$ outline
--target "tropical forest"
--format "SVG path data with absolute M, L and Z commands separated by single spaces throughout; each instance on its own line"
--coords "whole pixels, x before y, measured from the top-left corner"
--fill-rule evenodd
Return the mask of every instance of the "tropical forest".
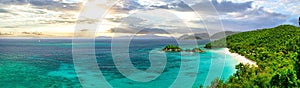
M 212 82 L 210 87 L 215 88 L 276 88 L 291 88 L 300 86 L 300 61 L 299 63 L 300 55 L 300 28 L 295 26 L 289 25 L 281 25 L 274 28 L 258 29 L 254 31 L 244 32 L 232 35 L 222 39 L 206 44 L 205 48 L 213 48 L 226 47 L 230 49 L 230 52 L 237 53 L 244 56 L 249 59 L 257 62 L 258 67 L 245 64 L 240 64 L 236 65 L 237 72 L 233 75 L 227 80 L 221 80 L 217 79 Z M 226 45 L 221 43 L 226 39 Z

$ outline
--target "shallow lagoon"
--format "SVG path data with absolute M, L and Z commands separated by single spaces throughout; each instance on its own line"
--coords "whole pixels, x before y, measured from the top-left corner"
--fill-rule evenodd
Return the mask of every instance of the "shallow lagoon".
M 0 85 L 4 88 L 23 87 L 27 88 L 29 87 L 33 88 L 52 87 L 73 88 L 82 87 L 78 79 L 73 65 L 72 54 L 72 40 L 68 39 L 43 39 L 38 42 L 38 39 L 0 39 Z M 218 50 L 204 50 L 207 52 L 201 53 L 197 53 L 183 52 L 182 54 L 178 53 L 166 53 L 167 59 L 167 64 L 162 74 L 157 78 L 149 82 L 138 82 L 128 79 L 119 72 L 114 65 L 111 53 L 111 45 L 109 40 L 96 40 L 95 45 L 96 53 L 96 57 L 100 68 L 107 81 L 114 87 L 119 88 L 127 87 L 128 88 L 146 88 L 150 87 L 165 88 L 170 86 L 174 82 L 178 75 L 182 62 L 195 63 L 199 63 L 199 69 L 197 73 L 190 73 L 185 75 L 190 76 L 194 74 L 198 75 L 194 83 L 194 87 L 198 87 L 200 85 L 209 85 L 210 81 L 218 77 L 222 79 L 226 79 L 236 71 L 234 68 L 237 63 L 238 62 Z M 131 40 L 129 51 L 128 52 L 120 53 L 120 55 L 129 53 L 130 59 L 136 68 L 142 70 L 146 70 L 150 65 L 148 53 L 151 52 L 155 54 L 161 54 L 160 49 L 169 44 L 176 44 L 176 41 L 172 40 L 138 40 Z M 208 41 L 198 41 L 199 45 L 206 43 Z M 188 46 L 190 41 L 184 41 L 187 46 Z M 195 58 L 198 54 L 201 58 Z M 122 44 L 121 39 L 119 44 Z M 185 48 L 189 48 L 189 47 L 182 47 Z M 194 62 L 199 60 L 199 62 Z

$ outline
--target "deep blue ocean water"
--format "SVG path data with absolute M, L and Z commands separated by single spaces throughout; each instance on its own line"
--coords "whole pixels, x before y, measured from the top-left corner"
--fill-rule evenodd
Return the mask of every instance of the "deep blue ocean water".
M 0 39 L 0 88 L 42 88 L 47 87 L 70 88 L 80 88 L 83 81 L 80 83 L 74 68 L 72 56 L 72 39 Z M 201 85 L 208 86 L 213 79 L 218 78 L 225 80 L 237 70 L 234 69 L 237 62 L 229 56 L 217 50 L 207 50 L 203 53 L 195 53 L 185 52 L 181 53 L 175 52 L 169 52 L 164 54 L 167 56 L 167 63 L 163 72 L 158 78 L 149 82 L 139 82 L 128 79 L 118 71 L 113 61 L 111 51 L 111 40 L 99 39 L 95 41 L 95 51 L 98 65 L 103 74 L 112 87 L 121 88 L 154 88 L 152 87 L 163 88 L 170 87 L 177 77 L 180 72 L 182 62 L 199 63 L 199 69 L 197 73 L 188 73 L 191 74 L 196 74 L 197 77 L 194 83 L 193 87 L 198 87 Z M 129 53 L 132 64 L 139 70 L 145 70 L 149 68 L 151 64 L 149 60 L 149 52 L 154 52 L 154 54 L 161 54 L 161 49 L 168 44 L 177 44 L 175 40 L 169 40 L 149 39 L 145 40 L 140 39 L 132 40 L 129 46 L 129 51 L 118 55 Z M 198 45 L 201 47 L 209 41 L 204 40 L 202 41 L 198 41 Z M 192 48 L 194 47 L 189 47 L 190 41 L 183 41 L 186 46 L 185 48 Z M 123 45 L 122 40 L 119 40 L 118 44 Z M 198 54 L 201 58 L 193 58 Z M 188 65 L 193 67 L 193 64 Z M 200 60 L 199 62 L 194 62 Z

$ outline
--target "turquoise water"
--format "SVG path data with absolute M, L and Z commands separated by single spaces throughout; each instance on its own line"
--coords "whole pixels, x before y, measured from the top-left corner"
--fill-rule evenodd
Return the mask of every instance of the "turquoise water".
M 64 39 L 45 39 L 40 42 L 35 39 L 16 39 L 12 40 L 8 39 L 2 39 L 0 42 L 0 88 L 42 88 L 47 87 L 70 88 L 82 88 L 81 83 L 85 83 L 82 81 L 80 82 L 74 69 L 72 54 L 72 40 Z M 188 72 L 185 72 L 186 77 L 197 76 L 193 87 L 199 87 L 199 85 L 209 85 L 210 81 L 218 77 L 225 80 L 237 70 L 234 69 L 237 62 L 229 56 L 224 54 L 221 49 L 217 50 L 204 50 L 207 52 L 201 53 L 192 53 L 188 52 L 178 53 L 166 53 L 167 61 L 164 71 L 158 78 L 149 82 L 139 82 L 131 80 L 127 78 L 119 72 L 113 62 L 111 51 L 111 42 L 108 40 L 96 40 L 95 49 L 97 61 L 99 67 L 106 79 L 112 87 L 121 88 L 154 88 L 152 87 L 163 88 L 170 87 L 177 77 L 180 72 L 181 64 L 186 62 L 192 64 L 184 66 L 184 67 L 193 69 L 194 65 L 195 64 L 199 63 L 199 69 L 196 73 L 192 71 Z M 152 52 L 158 59 L 162 53 L 161 48 L 168 44 L 176 44 L 175 40 L 131 40 L 129 51 L 117 54 L 120 55 L 129 53 L 130 59 L 136 68 L 141 70 L 145 70 L 149 68 L 151 63 L 149 61 L 149 52 Z M 206 43 L 208 41 L 198 41 L 199 45 Z M 194 48 L 192 47 L 188 47 L 189 41 L 184 41 L 187 46 L 186 48 Z M 122 44 L 122 40 L 115 45 Z M 195 58 L 198 54 L 200 58 Z M 85 69 L 89 72 L 89 69 Z

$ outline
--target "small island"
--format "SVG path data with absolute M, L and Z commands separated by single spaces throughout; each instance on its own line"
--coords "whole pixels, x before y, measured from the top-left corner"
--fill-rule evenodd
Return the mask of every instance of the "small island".
M 172 45 L 166 45 L 168 46 L 164 46 L 166 47 L 162 49 L 163 51 L 168 52 L 205 52 L 199 48 L 193 48 L 192 50 L 188 49 L 184 50 L 179 47 L 180 46 Z
M 163 51 L 172 52 L 181 52 L 183 50 L 179 47 L 174 45 L 167 45 L 167 47 L 166 45 L 164 49 L 163 47 Z

